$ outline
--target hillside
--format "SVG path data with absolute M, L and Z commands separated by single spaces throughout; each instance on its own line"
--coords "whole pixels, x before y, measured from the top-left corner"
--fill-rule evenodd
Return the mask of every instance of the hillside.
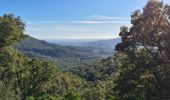
M 82 43 L 82 46 L 86 46 L 100 48 L 104 49 L 105 52 L 113 52 L 115 48 L 115 45 L 121 41 L 121 39 L 119 38 L 114 38 L 116 39 L 102 40 L 94 41 L 92 42 Z
M 115 48 L 115 45 L 121 41 L 121 40 L 120 38 L 116 38 L 114 39 L 108 39 L 104 40 L 94 39 L 86 39 L 78 40 L 74 39 L 70 40 L 69 39 L 67 40 L 46 40 L 47 42 L 52 43 L 58 44 L 64 46 L 69 46 L 67 45 L 72 46 L 87 47 L 89 47 L 96 48 L 104 50 L 104 52 L 110 53 L 114 53 L 113 52 Z
M 119 39 L 121 38 L 115 38 L 115 39 L 101 40 L 89 42 L 83 43 L 82 45 L 86 46 L 99 47 L 110 47 L 111 45 L 111 47 L 115 45 L 122 40 Z
M 46 41 L 39 40 L 32 37 L 27 37 L 26 39 L 22 40 L 18 46 L 17 47 L 19 51 L 25 54 L 30 57 L 38 57 L 42 58 L 49 59 L 59 64 L 62 68 L 66 68 L 74 66 L 76 66 L 81 63 L 84 62 L 96 60 L 96 59 L 100 59 L 106 57 L 111 56 L 111 53 L 105 52 L 101 49 L 96 47 L 89 47 L 83 46 L 85 47 L 71 46 L 63 46 L 55 44 L 44 42 Z

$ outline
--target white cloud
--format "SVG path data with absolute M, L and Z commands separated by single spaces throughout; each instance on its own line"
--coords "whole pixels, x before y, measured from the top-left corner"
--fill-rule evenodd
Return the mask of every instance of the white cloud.
M 102 22 L 98 21 L 86 20 L 88 21 L 73 21 L 73 23 L 82 24 L 98 24 Z
M 119 30 L 122 25 L 130 26 L 130 20 L 127 18 L 123 18 L 107 16 L 92 15 L 94 16 L 86 17 L 86 18 L 81 20 L 63 21 L 59 21 L 53 20 L 55 21 L 50 20 L 44 21 L 26 21 L 27 26 L 26 29 L 26 33 L 34 37 L 41 39 L 47 39 L 52 38 L 50 39 L 61 38 L 75 38 L 79 39 L 88 38 L 113 38 L 118 37 Z
M 55 31 L 62 32 L 78 32 L 87 31 L 91 31 L 91 29 L 85 28 L 79 28 L 73 27 L 71 28 L 61 28 L 55 29 Z
M 130 20 L 130 18 L 116 17 L 111 16 L 99 15 L 93 15 L 88 17 L 98 20 Z
M 44 28 L 40 27 L 29 27 L 28 26 L 27 31 L 48 31 L 61 32 L 77 32 L 88 31 L 92 31 L 92 29 L 85 28 L 75 27 L 60 27 L 52 28 L 48 27 Z
M 98 21 L 89 20 L 85 21 L 76 21 L 72 23 L 83 24 L 130 24 L 130 22 L 128 21 Z
M 69 22 L 61 21 L 54 21 L 50 20 L 52 21 L 25 21 L 27 25 L 28 24 L 56 24 L 67 23 Z
M 71 23 L 82 24 L 130 24 L 130 18 L 116 17 L 109 16 L 97 15 L 91 15 L 93 16 L 89 16 L 87 17 L 91 19 L 79 21 L 74 21 Z
M 124 24 L 122 23 L 126 24 L 130 24 L 130 18 L 116 17 L 110 16 L 96 15 L 91 15 L 93 16 L 88 16 L 88 21 L 87 18 L 83 20 L 84 19 L 80 20 L 66 21 L 26 21 L 26 24 L 120 24 L 120 23 Z

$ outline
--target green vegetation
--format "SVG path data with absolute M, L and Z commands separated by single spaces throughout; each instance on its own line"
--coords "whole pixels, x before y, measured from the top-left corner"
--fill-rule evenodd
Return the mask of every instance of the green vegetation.
M 16 17 L 10 14 L 5 14 L 5 15 L 1 17 L 0 25 L 4 27 L 7 27 L 7 29 L 0 28 L 2 41 L 0 51 L 0 86 L 1 90 L 0 94 L 0 98 L 4 100 L 20 100 L 18 99 L 25 100 L 44 100 L 49 99 L 56 100 L 54 99 L 65 100 L 77 100 L 91 98 L 103 98 L 105 97 L 104 93 L 106 93 L 105 85 L 100 83 L 101 82 L 92 83 L 88 82 L 84 79 L 80 78 L 80 77 L 69 72 L 64 72 L 59 69 L 54 63 L 44 59 L 40 58 L 35 58 L 34 56 L 30 56 L 28 57 L 22 54 L 12 47 L 19 41 L 23 39 L 23 37 L 33 39 L 27 36 L 24 36 L 23 32 L 24 30 L 24 26 L 25 26 L 19 17 L 16 18 Z M 51 48 L 55 45 L 48 45 L 44 45 L 48 43 L 41 41 L 43 42 L 35 42 L 40 44 L 38 44 L 31 46 L 38 46 L 35 48 L 39 48 L 44 49 L 48 47 L 46 46 L 50 46 L 47 48 Z M 79 51 L 80 49 L 81 48 L 76 48 L 68 47 L 69 49 L 73 51 Z M 5 34 L 9 32 L 8 37 L 3 37 L 3 34 Z M 13 40 L 7 41 L 10 36 L 11 37 L 15 38 Z M 86 52 L 90 50 L 86 49 L 82 50 L 80 50 Z M 70 52 L 66 52 L 66 56 L 68 56 Z M 56 49 L 58 50 L 62 50 L 63 47 L 60 47 L 61 49 Z M 101 91 L 97 92 L 98 89 L 102 90 Z M 7 23 L 10 22 L 9 24 L 5 24 L 3 23 Z M 10 23 L 13 22 L 15 23 Z M 73 54 L 75 53 L 70 53 Z M 93 90 L 90 89 L 92 88 Z
M 67 47 L 46 43 L 46 42 L 37 40 L 23 34 L 25 26 L 21 19 L 11 14 L 6 14 L 0 17 L 0 90 L 0 100 L 169 100 L 170 98 L 170 37 L 170 6 L 154 0 L 152 0 L 147 3 L 142 12 L 138 10 L 131 15 L 131 20 L 132 26 L 128 28 L 124 26 L 121 29 L 120 36 L 122 41 L 115 47 L 116 51 L 114 57 L 110 57 L 105 59 L 91 60 L 88 62 L 90 58 L 94 59 L 94 50 L 97 48 L 87 48 L 68 46 Z M 68 69 L 63 71 L 56 63 L 60 59 L 68 65 L 73 66 Z M 70 65 L 72 61 L 81 61 L 76 66 Z M 22 42 L 16 48 L 16 43 L 20 41 Z M 98 51 L 97 58 L 101 56 Z M 71 62 L 66 62 L 68 60 Z
M 118 52 L 115 54 L 115 58 L 117 73 L 116 84 L 115 88 L 116 92 L 116 96 L 118 96 L 119 100 L 169 100 L 170 98 L 170 90 L 169 92 L 170 86 L 170 61 L 170 51 L 170 14 L 170 7 L 169 5 L 165 5 L 161 2 L 153 1 L 153 0 L 148 2 L 146 6 L 144 8 L 142 13 L 138 10 L 133 13 L 131 17 L 132 17 L 131 24 L 132 22 L 132 26 L 129 30 L 127 27 L 122 27 L 121 30 L 120 35 L 122 39 L 122 42 L 117 45 L 116 48 Z
M 70 70 L 73 74 L 77 75 L 82 78 L 86 80 L 87 81 L 95 82 L 101 80 L 101 81 L 108 80 L 110 78 L 112 78 L 113 73 L 114 75 L 114 70 L 113 59 L 114 58 L 110 57 L 109 58 L 97 61 L 90 63 L 86 63 L 82 65 L 81 65 L 78 67 L 76 67 L 71 70 Z
M 78 66 L 82 63 L 97 60 L 95 59 L 100 59 L 104 56 L 109 57 L 107 56 L 112 56 L 112 53 L 104 52 L 103 49 L 102 49 L 95 47 L 87 47 L 69 46 L 64 46 L 53 44 L 48 43 L 44 41 L 38 40 L 29 36 L 26 37 L 28 38 L 26 38 L 20 42 L 16 49 L 21 52 L 28 56 L 29 57 L 37 57 L 50 60 L 58 64 L 60 68 L 64 69 L 65 70 Z

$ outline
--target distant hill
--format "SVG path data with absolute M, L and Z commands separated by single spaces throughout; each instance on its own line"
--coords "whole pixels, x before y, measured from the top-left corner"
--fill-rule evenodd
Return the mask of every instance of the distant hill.
M 41 40 L 36 39 L 32 37 L 27 37 L 27 38 L 20 42 L 20 43 L 17 47 L 18 50 L 30 57 L 38 57 L 46 59 L 48 59 L 52 60 L 57 63 L 63 68 L 67 68 L 70 67 L 75 66 L 83 62 L 85 62 L 90 61 L 107 57 L 111 56 L 113 54 L 106 52 L 103 51 L 105 50 L 96 47 L 80 46 L 82 47 L 76 46 L 63 46 L 46 42 Z
M 84 43 L 92 42 L 100 40 L 98 39 L 47 39 L 44 41 L 46 41 L 50 43 L 54 43 L 59 45 L 68 46 L 80 46 Z
M 113 49 L 115 45 L 119 42 L 120 42 L 121 39 L 120 38 L 116 38 L 114 39 L 104 40 L 100 40 L 92 42 L 83 43 L 82 45 L 85 46 L 100 47 L 113 47 Z
M 113 39 L 104 40 L 94 39 L 90 39 L 76 40 L 78 39 L 72 40 L 74 39 L 70 40 L 45 40 L 48 42 L 57 44 L 65 46 L 69 46 L 67 45 L 72 46 L 87 47 L 99 48 L 105 51 L 105 52 L 112 53 L 114 51 L 115 45 L 121 41 L 121 40 L 120 38 L 117 38 Z
M 100 40 L 92 42 L 83 43 L 82 46 L 87 46 L 99 48 L 103 48 L 105 51 L 106 52 L 113 52 L 115 48 L 115 45 L 121 41 L 121 39 L 120 38 L 116 38 L 114 39 L 104 40 Z

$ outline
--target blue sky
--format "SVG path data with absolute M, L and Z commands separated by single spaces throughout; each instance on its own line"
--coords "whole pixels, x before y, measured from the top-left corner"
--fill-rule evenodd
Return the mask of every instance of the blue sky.
M 119 32 L 120 26 L 124 25 L 129 26 L 130 26 L 130 17 L 131 13 L 135 10 L 140 9 L 146 4 L 147 0 L 1 0 L 0 5 L 0 13 L 1 15 L 5 13 L 12 13 L 16 15 L 16 16 L 20 16 L 26 24 L 26 31 L 25 33 L 36 38 L 41 39 L 77 39 L 96 38 L 100 39 L 113 38 L 117 37 Z

